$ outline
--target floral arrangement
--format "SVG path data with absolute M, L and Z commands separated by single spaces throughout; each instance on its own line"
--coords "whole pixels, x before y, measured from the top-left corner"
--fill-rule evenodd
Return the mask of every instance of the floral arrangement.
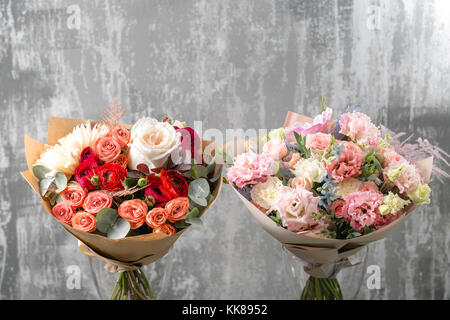
M 164 255 L 183 230 L 193 224 L 202 224 L 199 217 L 217 196 L 221 181 L 221 168 L 211 159 L 203 158 L 203 142 L 192 128 L 186 126 L 185 122 L 173 121 L 166 117 L 161 121 L 148 117 L 139 119 L 132 127 L 118 124 L 123 113 L 117 103 L 105 111 L 105 118 L 98 122 L 83 122 L 75 126 L 70 133 L 61 137 L 55 145 L 45 147 L 30 169 L 38 181 L 40 194 L 49 208 L 50 213 L 87 246 L 100 257 L 114 257 L 114 244 L 100 253 L 96 250 L 99 237 L 118 241 L 130 238 L 150 240 L 171 239 L 162 244 L 155 241 L 155 248 L 150 255 L 142 253 L 141 257 Z M 153 297 L 147 280 L 138 267 L 148 262 L 140 262 L 130 266 L 118 264 L 127 272 L 122 272 L 112 298 L 134 298 L 145 299 Z M 134 260 L 127 256 L 127 251 L 137 251 L 136 247 L 127 246 L 118 261 L 128 262 Z M 152 233 L 154 237 L 141 238 Z M 97 236 L 88 238 L 86 233 Z
M 331 119 L 332 109 L 323 106 L 321 114 L 312 119 L 291 113 L 287 120 L 287 126 L 271 131 L 259 144 L 259 153 L 246 145 L 248 149 L 235 157 L 231 167 L 226 169 L 226 180 L 254 207 L 271 219 L 272 223 L 293 233 L 304 236 L 295 239 L 289 234 L 281 233 L 266 221 L 261 220 L 265 229 L 286 244 L 298 240 L 296 251 L 306 248 L 312 242 L 304 237 L 317 239 L 312 247 L 329 247 L 331 243 L 338 249 L 345 245 L 338 241 L 325 243 L 325 239 L 345 240 L 360 245 L 367 244 L 367 240 L 357 240 L 387 226 L 406 214 L 417 205 L 429 204 L 431 190 L 427 182 L 427 172 L 397 152 L 391 143 L 392 137 L 388 134 L 383 136 L 379 127 L 374 124 L 368 116 L 360 112 L 348 112 L 340 115 L 337 121 Z M 329 284 L 326 275 L 318 283 L 319 289 L 326 293 L 332 298 L 342 297 L 338 283 Z M 303 293 L 302 298 L 317 298 L 317 286 L 309 285 Z M 310 252 L 303 250 L 298 257 L 308 260 Z M 322 265 L 316 258 L 311 256 L 311 264 Z

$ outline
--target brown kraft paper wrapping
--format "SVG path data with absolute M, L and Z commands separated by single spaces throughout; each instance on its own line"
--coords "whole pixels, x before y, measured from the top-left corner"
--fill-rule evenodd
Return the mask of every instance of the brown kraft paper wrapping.
M 153 233 L 123 238 L 114 240 L 100 235 L 79 231 L 55 219 L 70 233 L 85 245 L 88 249 L 80 247 L 81 251 L 87 255 L 99 258 L 115 266 L 116 271 L 131 269 L 152 263 L 164 256 L 175 242 L 183 233 L 187 229 L 184 229 L 171 236 L 161 233 Z M 46 147 L 43 143 L 37 141 L 25 135 L 24 142 L 28 170 L 21 173 L 24 178 L 38 195 L 40 196 L 38 179 L 32 174 L 32 167 Z M 51 117 L 49 122 L 48 131 L 47 145 L 52 146 L 61 138 L 72 132 L 73 128 L 88 121 L 84 120 L 65 118 L 57 118 Z M 222 185 L 222 179 L 219 178 L 212 193 L 212 199 L 206 208 L 200 212 L 199 216 L 209 209 L 216 200 Z M 46 211 L 51 214 L 51 204 L 43 198 L 42 204 Z M 212 141 L 202 140 L 202 149 L 205 149 Z M 216 164 L 216 170 L 221 170 L 221 165 Z M 128 129 L 131 125 L 122 125 Z
M 337 272 L 334 265 L 335 262 L 341 262 L 341 267 L 353 266 L 359 262 L 348 259 L 353 255 L 370 243 L 384 238 L 399 224 L 410 215 L 417 206 L 412 204 L 405 208 L 405 214 L 388 225 L 380 229 L 363 236 L 351 239 L 329 239 L 318 236 L 310 232 L 304 232 L 300 234 L 289 231 L 278 225 L 271 219 L 245 198 L 233 187 L 236 193 L 262 228 L 284 245 L 286 249 L 300 259 L 313 265 L 313 268 L 305 268 L 306 272 L 315 277 L 322 278 L 327 278 L 331 276 L 335 276 Z M 433 159 L 434 158 L 430 157 L 414 163 L 419 170 L 426 183 L 430 181 Z M 294 124 L 312 122 L 311 118 L 291 112 L 286 116 L 285 127 L 289 127 Z M 234 156 L 237 151 L 242 152 L 248 149 L 248 141 L 238 141 L 233 143 Z M 260 138 L 249 139 L 257 142 L 260 148 L 262 143 Z

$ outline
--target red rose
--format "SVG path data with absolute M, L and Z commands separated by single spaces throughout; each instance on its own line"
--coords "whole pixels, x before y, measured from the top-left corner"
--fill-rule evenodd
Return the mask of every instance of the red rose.
M 87 147 L 83 149 L 80 156 L 80 163 L 88 162 L 89 163 L 94 163 L 98 165 L 100 164 L 99 158 L 98 157 L 95 153 L 93 149 L 91 147 Z
M 171 170 L 170 171 L 162 170 L 160 175 L 162 184 L 165 188 L 174 197 L 186 197 L 188 194 L 188 185 L 186 179 L 179 173 L 175 171 Z
M 174 198 L 173 196 L 163 185 L 160 177 L 153 174 L 147 176 L 148 185 L 144 192 L 145 192 L 146 200 L 154 206 L 159 207 L 164 207 L 166 203 Z
M 121 165 L 109 163 L 99 167 L 95 170 L 99 178 L 99 182 L 101 189 L 109 191 L 114 191 L 123 189 L 122 181 L 126 178 L 127 174 L 127 170 L 122 167 Z
M 96 162 L 91 162 L 85 161 L 87 162 L 82 162 L 76 169 L 74 173 L 75 177 L 75 179 L 80 186 L 89 190 L 93 190 L 96 189 L 96 185 L 92 185 L 91 179 L 95 174 L 95 170 L 96 170 L 98 166 Z

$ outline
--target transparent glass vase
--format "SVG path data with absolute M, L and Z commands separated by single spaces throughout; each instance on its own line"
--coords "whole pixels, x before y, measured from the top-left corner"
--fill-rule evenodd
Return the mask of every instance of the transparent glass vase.
M 357 299 L 362 283 L 364 279 L 367 261 L 368 245 L 353 256 L 362 260 L 361 263 L 351 267 L 341 269 L 338 273 L 336 277 L 340 285 L 343 296 L 345 300 L 353 300 Z M 310 276 L 310 275 L 303 270 L 307 263 L 295 256 L 283 246 L 283 264 L 286 269 L 286 273 L 288 276 L 288 283 L 294 284 L 291 292 L 293 292 L 293 299 L 299 299 L 306 284 Z
M 160 300 L 164 299 L 167 292 L 168 284 L 172 272 L 173 256 L 174 252 L 171 248 L 166 255 L 160 259 L 148 265 L 142 267 L 141 269 L 145 274 L 151 286 L 155 299 Z M 89 258 L 89 264 L 94 285 L 100 300 L 109 300 L 113 289 L 119 277 L 119 273 L 111 273 L 104 269 L 105 262 L 99 259 Z

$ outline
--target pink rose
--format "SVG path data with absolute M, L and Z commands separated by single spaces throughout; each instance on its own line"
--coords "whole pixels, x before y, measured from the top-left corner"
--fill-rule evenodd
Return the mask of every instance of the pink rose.
M 365 191 L 361 192 L 360 191 L 351 193 L 344 196 L 345 204 L 342 209 L 343 215 L 347 223 L 358 232 L 362 233 L 365 226 L 373 226 L 377 218 L 378 212 L 378 207 L 382 204 L 383 198 L 383 194 L 377 192 L 369 191 Z
M 268 177 L 274 175 L 274 161 L 271 156 L 264 154 L 257 154 L 251 151 L 239 155 L 235 158 L 234 165 L 226 170 L 226 178 L 229 183 L 235 183 L 238 188 L 242 188 L 249 184 L 255 184 L 266 181 Z
M 115 139 L 111 137 L 102 137 L 104 138 L 99 138 L 96 143 L 96 151 L 100 160 L 104 161 L 105 163 L 109 163 L 113 161 L 120 155 L 121 151 L 121 146 L 119 142 Z
M 87 196 L 84 200 L 83 205 L 83 209 L 88 213 L 95 215 L 102 209 L 106 208 L 110 208 L 112 206 L 113 200 L 111 196 L 101 191 L 94 191 L 89 193 L 88 194 Z
M 364 161 L 364 157 L 360 148 L 355 144 L 351 142 L 346 142 L 344 148 L 341 152 L 337 160 L 333 160 L 327 168 L 327 173 L 332 175 L 333 179 L 340 181 L 342 181 L 347 178 L 352 177 L 358 176 L 362 173 L 360 168 Z
M 314 229 L 316 232 L 319 221 L 313 219 L 312 214 L 314 213 L 318 213 L 318 203 L 320 199 L 319 197 L 314 197 L 313 193 L 301 187 L 291 188 L 284 186 L 280 189 L 277 197 L 274 202 L 273 209 L 278 211 L 281 217 L 282 225 L 288 230 L 294 232 L 300 232 Z
M 330 146 L 332 138 L 333 137 L 329 134 L 321 133 L 316 133 L 312 134 L 308 134 L 306 137 L 306 147 L 314 152 L 313 148 L 318 150 L 323 151 Z
M 263 149 L 263 153 L 268 155 L 272 157 L 275 161 L 279 160 L 285 157 L 288 153 L 289 152 L 286 146 L 283 142 L 276 140 L 273 139 L 264 144 Z
M 312 187 L 312 183 L 310 179 L 306 177 L 300 176 L 296 176 L 298 177 L 293 178 L 290 184 L 292 188 L 300 187 L 305 189 L 309 191 Z
M 69 183 L 71 184 L 68 184 L 65 190 L 60 193 L 61 198 L 72 207 L 75 208 L 79 207 L 83 205 L 83 202 L 87 194 L 86 190 L 79 185 L 73 183 Z
M 340 133 L 345 135 L 355 140 L 359 143 L 364 143 L 370 146 L 374 146 L 378 145 L 380 134 L 379 129 L 372 123 L 370 118 L 366 115 L 362 113 L 358 112 L 353 112 L 351 113 L 346 113 L 341 116 L 339 121 Z

